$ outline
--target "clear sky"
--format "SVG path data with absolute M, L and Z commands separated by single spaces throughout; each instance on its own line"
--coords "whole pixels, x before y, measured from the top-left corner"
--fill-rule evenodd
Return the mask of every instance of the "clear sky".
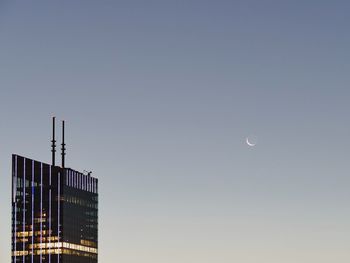
M 0 173 L 2 178 L 0 186 L 0 262 L 10 262 L 11 153 L 16 153 L 50 163 L 50 148 L 51 116 L 67 119 L 67 165 L 75 169 L 93 171 L 100 184 L 99 258 L 101 263 L 233 263 L 346 263 L 350 262 L 350 165 L 350 121 L 350 66 L 349 1 L 295 0 L 286 1 L 254 0 L 235 1 L 213 0 L 68 1 L 0 1 Z M 251 134 L 257 137 L 258 143 L 254 148 L 245 145 L 245 137 Z

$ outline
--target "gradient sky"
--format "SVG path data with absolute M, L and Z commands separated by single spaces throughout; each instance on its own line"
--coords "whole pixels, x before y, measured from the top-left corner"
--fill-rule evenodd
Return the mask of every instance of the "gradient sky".
M 302 1 L 236 0 L 110 1 L 0 1 L 0 173 L 2 177 L 0 188 L 0 262 L 10 262 L 11 153 L 16 153 L 50 163 L 50 149 L 51 115 L 67 120 L 67 165 L 78 170 L 92 170 L 100 185 L 99 258 L 101 263 L 233 263 L 350 263 L 350 165 L 350 121 L 350 66 L 349 1 L 306 0 Z M 253 148 L 248 147 L 243 140 L 250 134 L 257 136 L 258 144 Z

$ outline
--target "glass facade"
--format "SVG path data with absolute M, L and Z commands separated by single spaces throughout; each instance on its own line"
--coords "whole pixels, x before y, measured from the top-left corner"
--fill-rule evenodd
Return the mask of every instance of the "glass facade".
M 27 263 L 98 263 L 98 180 L 88 175 L 73 170 L 69 168 L 61 168 L 16 155 L 12 155 L 12 257 L 12 263 L 18 262 Z

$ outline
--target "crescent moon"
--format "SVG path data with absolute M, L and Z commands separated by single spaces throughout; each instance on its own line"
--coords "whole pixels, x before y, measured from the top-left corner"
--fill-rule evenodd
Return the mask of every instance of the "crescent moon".
M 256 143 L 252 143 L 250 142 L 248 137 L 247 136 L 246 141 L 247 145 L 251 147 L 253 147 L 257 144 Z

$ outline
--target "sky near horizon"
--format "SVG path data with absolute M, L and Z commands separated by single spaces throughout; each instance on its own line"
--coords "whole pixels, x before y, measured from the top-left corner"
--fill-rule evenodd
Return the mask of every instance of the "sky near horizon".
M 15 153 L 50 163 L 51 116 L 66 120 L 67 165 L 78 170 L 91 170 L 99 180 L 99 263 L 214 263 L 311 263 L 350 263 L 350 169 L 349 165 L 350 59 L 350 1 L 342 1 L 203 0 L 171 1 L 164 0 L 136 1 L 14 1 L 0 0 L 0 173 L 2 177 L 0 188 L 0 262 L 10 262 L 11 154 Z M 249 147 L 244 141 L 250 135 L 257 137 L 257 146 Z

